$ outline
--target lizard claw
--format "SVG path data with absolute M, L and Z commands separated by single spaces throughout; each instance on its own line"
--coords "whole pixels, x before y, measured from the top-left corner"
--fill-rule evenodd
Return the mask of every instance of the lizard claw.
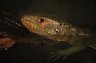
M 52 55 L 49 59 L 53 60 L 51 61 L 56 61 L 57 59 L 62 58 L 64 61 L 68 55 L 66 51 L 62 50 L 58 50 L 57 52 L 53 52 L 51 53 Z
M 52 61 L 56 61 L 58 59 L 62 58 L 64 60 L 69 56 L 72 54 L 73 54 L 80 51 L 85 49 L 87 47 L 77 46 L 73 46 L 75 47 L 71 47 L 67 49 L 61 50 L 56 51 L 58 52 L 54 52 L 50 53 L 54 56 L 52 56 L 48 59 L 52 59 Z

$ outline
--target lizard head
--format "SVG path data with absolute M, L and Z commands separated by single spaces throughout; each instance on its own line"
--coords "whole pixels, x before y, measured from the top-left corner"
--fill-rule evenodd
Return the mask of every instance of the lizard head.
M 60 34 L 61 28 L 61 26 L 59 22 L 55 20 L 52 20 L 52 19 L 41 16 L 37 16 L 36 14 L 36 16 L 32 15 L 25 15 L 21 17 L 21 21 L 24 26 L 31 32 L 38 34 L 42 36 L 50 37 L 54 39 L 55 39 L 56 36 Z

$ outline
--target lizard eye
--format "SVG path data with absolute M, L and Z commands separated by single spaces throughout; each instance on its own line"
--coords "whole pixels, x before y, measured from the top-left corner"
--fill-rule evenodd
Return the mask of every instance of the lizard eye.
M 46 20 L 44 18 L 40 18 L 40 23 L 42 23 Z

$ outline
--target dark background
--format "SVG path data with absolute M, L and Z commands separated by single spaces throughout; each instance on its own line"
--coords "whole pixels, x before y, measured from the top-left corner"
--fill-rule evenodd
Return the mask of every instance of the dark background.
M 96 28 L 95 15 L 95 0 L 0 0 L 0 9 L 4 10 L 5 11 L 13 14 L 17 19 L 17 16 L 28 13 L 29 12 L 39 12 L 50 13 L 55 14 L 61 17 L 63 17 L 67 20 L 73 24 L 77 25 L 84 28 L 88 28 L 93 30 L 96 31 L 96 30 L 95 26 Z M 60 59 L 56 61 L 58 62 L 52 62 L 48 60 L 48 57 L 46 48 L 40 46 L 36 47 L 31 47 L 27 45 L 23 44 L 17 44 L 15 45 L 7 51 L 4 51 L 0 52 L 1 53 L 2 53 L 0 57 L 1 60 L 0 61 L 3 63 L 96 63 L 95 61 L 96 55 L 96 51 L 93 49 L 89 48 L 85 50 L 71 56 L 67 59 L 68 60 L 63 61 Z
M 1 8 L 10 12 L 15 13 L 15 15 L 18 14 L 22 13 L 25 12 L 23 13 L 30 12 L 40 12 L 53 13 L 65 18 L 67 20 L 77 25 L 89 28 L 96 30 L 95 14 L 95 0 L 0 0 L 0 8 Z

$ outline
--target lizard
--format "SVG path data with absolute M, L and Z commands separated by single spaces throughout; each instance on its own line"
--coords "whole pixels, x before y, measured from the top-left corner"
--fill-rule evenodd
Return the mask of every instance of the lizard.
M 50 58 L 55 58 L 55 60 L 63 56 L 65 58 L 69 55 L 70 55 L 76 52 L 86 49 L 87 47 L 91 47 L 95 49 L 96 49 L 96 32 L 94 32 L 89 29 L 79 27 L 74 25 L 70 23 L 65 20 L 55 19 L 57 16 L 50 17 L 51 13 L 50 16 L 48 13 L 48 15 L 41 13 L 43 14 L 36 13 L 38 14 L 35 13 L 31 14 L 26 14 L 22 16 L 21 17 L 21 22 L 25 28 L 29 31 L 33 33 L 35 33 L 39 35 L 47 38 L 51 40 L 53 40 L 57 42 L 57 40 L 60 44 L 61 42 L 70 44 L 72 47 L 69 48 L 65 50 L 66 49 L 62 50 L 58 50 L 57 52 L 51 54 L 55 54 Z

